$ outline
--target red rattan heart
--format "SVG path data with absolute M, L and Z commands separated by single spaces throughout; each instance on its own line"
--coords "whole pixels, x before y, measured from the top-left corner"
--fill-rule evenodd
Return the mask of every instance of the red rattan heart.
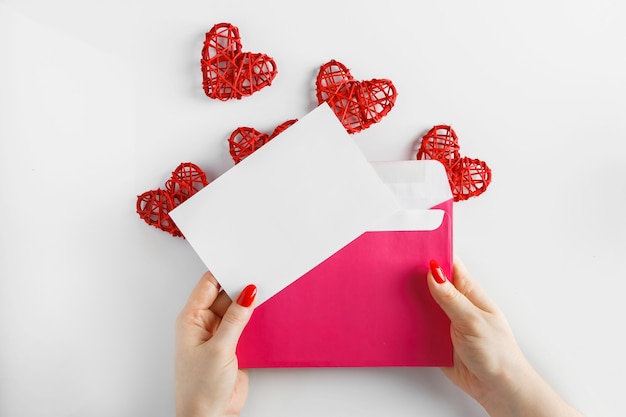
M 463 200 L 480 195 L 486 190 L 491 180 L 491 171 L 485 162 L 479 160 L 466 157 L 461 157 L 450 169 L 453 187 L 453 195 L 456 199 L 456 201 Z
M 397 94 L 395 87 L 389 79 L 374 79 L 366 81 L 355 81 L 346 66 L 336 60 L 332 60 L 321 66 L 316 79 L 316 90 L 318 103 L 327 102 L 333 110 L 348 132 L 352 134 L 367 128 L 381 120 L 394 106 Z
M 458 142 L 458 138 L 455 132 L 450 126 L 444 125 L 436 125 L 422 138 L 421 145 L 417 155 L 417 159 L 433 159 L 442 162 L 446 167 L 449 166 L 460 157 L 459 151 L 460 147 Z
M 145 192 L 137 198 L 137 212 L 142 219 L 148 224 L 167 232 L 175 236 L 182 236 L 181 232 L 176 226 L 169 215 L 169 212 L 175 207 L 171 197 L 167 191 L 160 189 Z
M 431 159 L 440 161 L 445 166 L 453 195 L 454 201 L 466 200 L 481 194 L 486 190 L 491 181 L 491 171 L 485 162 L 475 159 L 460 156 L 460 148 L 458 138 L 454 130 L 449 125 L 436 125 L 423 137 L 417 155 L 417 159 Z
M 167 180 L 165 187 L 172 197 L 175 204 L 178 205 L 186 200 L 198 191 L 208 184 L 205 173 L 196 165 L 191 163 L 181 163 L 172 174 L 171 178 Z
M 148 191 L 137 197 L 136 210 L 140 217 L 148 224 L 167 232 L 176 237 L 184 237 L 169 215 L 169 212 L 194 194 L 208 184 L 205 173 L 196 165 L 191 163 L 182 163 L 172 172 L 172 176 L 166 182 L 164 190 L 160 189 Z
M 203 78 L 203 86 L 205 93 L 208 97 L 225 101 L 233 98 L 240 99 L 244 96 L 248 96 L 265 87 L 270 85 L 277 73 L 277 68 L 273 59 L 267 55 L 259 53 L 243 52 L 238 28 L 228 23 L 218 23 L 207 33 L 202 52 L 201 67 Z
M 230 152 L 231 156 L 236 164 L 248 156 L 282 132 L 297 121 L 297 119 L 292 119 L 283 123 L 275 128 L 271 135 L 260 132 L 253 128 L 249 127 L 239 127 L 233 131 L 228 140 Z

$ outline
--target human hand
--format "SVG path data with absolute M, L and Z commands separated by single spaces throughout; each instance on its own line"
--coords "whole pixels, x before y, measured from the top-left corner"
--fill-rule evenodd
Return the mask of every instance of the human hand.
M 471 277 L 459 258 L 454 259 L 453 283 L 447 280 L 436 261 L 431 261 L 431 270 L 428 275 L 428 283 L 431 294 L 451 320 L 451 337 L 454 348 L 454 367 L 441 369 L 449 379 L 481 404 L 492 417 L 499 416 L 582 416 L 578 412 L 569 406 L 537 373 L 524 356 L 503 313 Z
M 207 272 L 202 276 L 176 320 L 175 367 L 176 417 L 197 417 L 238 416 L 246 401 L 248 390 L 248 371 L 239 369 L 235 352 L 238 340 L 253 311 L 252 305 L 256 294 L 256 286 L 248 285 L 241 293 L 234 304 L 219 285 L 211 273 Z

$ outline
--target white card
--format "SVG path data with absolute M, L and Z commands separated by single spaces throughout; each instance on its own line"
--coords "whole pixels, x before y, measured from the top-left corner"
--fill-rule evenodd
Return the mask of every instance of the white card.
M 241 162 L 226 172 L 170 213 L 172 218 L 188 241 L 231 298 L 235 299 L 246 284 L 253 283 L 258 287 L 257 306 L 265 301 L 398 209 L 400 204 L 389 188 L 385 185 L 327 104 L 322 104 Z

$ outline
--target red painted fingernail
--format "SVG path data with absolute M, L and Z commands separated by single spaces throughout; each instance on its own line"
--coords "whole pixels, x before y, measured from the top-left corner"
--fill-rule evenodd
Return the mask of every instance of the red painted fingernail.
M 240 294 L 237 299 L 237 304 L 238 304 L 244 307 L 249 307 L 253 302 L 256 296 L 257 292 L 257 288 L 254 284 L 250 284 L 244 288 Z
M 441 284 L 445 283 L 447 279 L 446 278 L 440 266 L 437 261 L 431 259 L 430 263 L 430 267 L 432 274 L 434 278 L 437 283 Z

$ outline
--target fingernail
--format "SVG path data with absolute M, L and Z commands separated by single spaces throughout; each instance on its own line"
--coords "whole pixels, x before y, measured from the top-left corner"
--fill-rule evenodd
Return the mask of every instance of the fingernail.
M 437 261 L 431 259 L 430 263 L 430 267 L 432 274 L 434 278 L 437 283 L 441 284 L 445 283 L 447 279 L 446 278 L 440 266 Z
M 238 304 L 244 307 L 249 307 L 253 302 L 256 296 L 257 288 L 254 284 L 250 284 L 244 288 L 240 294 L 237 299 L 237 304 Z

